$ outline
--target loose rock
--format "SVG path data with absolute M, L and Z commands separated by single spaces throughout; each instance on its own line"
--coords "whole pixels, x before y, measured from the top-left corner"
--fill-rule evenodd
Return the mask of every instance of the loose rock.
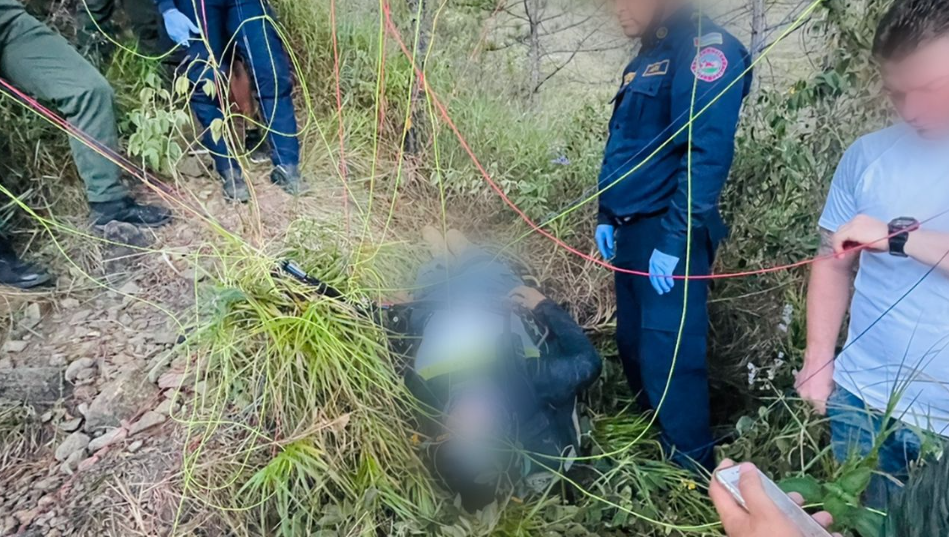
M 129 432 L 129 436 L 134 436 L 141 432 L 164 423 L 166 419 L 166 415 L 153 411 L 148 411 L 137 422 L 132 425 Z
M 80 373 L 84 370 L 91 369 L 96 367 L 96 362 L 93 358 L 81 358 L 72 362 L 67 368 L 65 374 L 65 380 L 68 382 L 75 382 L 79 377 Z
M 89 452 L 94 453 L 104 448 L 121 441 L 127 437 L 128 431 L 124 428 L 120 427 L 109 430 L 104 434 L 92 440 L 89 444 L 88 448 Z
M 84 452 L 85 448 L 89 445 L 91 439 L 87 435 L 80 432 L 76 432 L 69 435 L 60 445 L 55 452 L 55 457 L 57 461 L 65 461 L 72 455 L 77 452 Z
M 86 421 L 84 429 L 89 432 L 108 427 L 119 427 L 122 420 L 128 420 L 151 400 L 157 398 L 158 392 L 157 388 L 147 380 L 146 375 L 139 369 L 124 372 L 111 382 L 103 386 L 102 390 L 89 407 L 85 415 Z
M 77 431 L 80 427 L 82 423 L 82 418 L 75 418 L 65 421 L 61 422 L 57 427 L 62 431 L 69 433 Z

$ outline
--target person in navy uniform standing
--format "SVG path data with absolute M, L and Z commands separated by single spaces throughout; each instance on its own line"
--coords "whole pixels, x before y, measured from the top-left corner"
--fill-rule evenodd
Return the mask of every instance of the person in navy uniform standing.
M 649 278 L 616 271 L 617 315 L 617 344 L 629 385 L 643 408 L 657 410 L 663 441 L 674 461 L 687 467 L 714 467 L 706 361 L 708 280 L 681 280 L 689 260 L 689 276 L 710 275 L 716 247 L 728 234 L 717 204 L 731 166 L 741 105 L 751 89 L 750 58 L 745 47 L 686 0 L 613 0 L 617 17 L 626 35 L 641 40 L 641 50 L 624 71 L 621 86 L 613 101 L 613 113 L 599 183 L 599 213 L 595 239 L 602 256 L 620 268 L 649 273 Z

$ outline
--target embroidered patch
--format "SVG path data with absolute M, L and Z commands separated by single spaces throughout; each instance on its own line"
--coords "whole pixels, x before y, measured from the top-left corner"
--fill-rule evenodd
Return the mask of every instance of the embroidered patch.
M 644 77 L 659 76 L 667 74 L 669 69 L 670 61 L 669 59 L 648 65 L 643 74 Z
M 696 37 L 694 40 L 694 45 L 696 48 L 703 47 L 708 47 L 716 45 L 722 45 L 724 40 L 722 33 L 715 32 Z
M 624 87 L 628 85 L 634 80 L 636 76 L 636 72 L 632 72 L 626 74 L 623 81 L 623 87 Z
M 701 80 L 707 82 L 713 82 L 721 78 L 724 74 L 728 66 L 728 61 L 726 55 L 720 50 L 714 47 L 710 47 L 702 50 L 692 64 L 692 70 L 696 77 Z

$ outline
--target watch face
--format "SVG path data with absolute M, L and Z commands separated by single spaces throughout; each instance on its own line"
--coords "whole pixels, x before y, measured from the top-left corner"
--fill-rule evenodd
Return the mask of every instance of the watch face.
M 896 230 L 905 229 L 916 227 L 920 224 L 915 218 L 907 217 L 900 217 L 895 219 L 890 223 L 890 227 Z

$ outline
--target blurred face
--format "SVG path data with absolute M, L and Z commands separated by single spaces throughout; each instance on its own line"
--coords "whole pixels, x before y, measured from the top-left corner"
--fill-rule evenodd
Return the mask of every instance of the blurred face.
M 664 0 L 612 0 L 614 12 L 625 35 L 631 38 L 638 38 L 643 36 L 649 29 L 651 25 L 661 17 L 662 5 L 668 2 Z
M 949 35 L 925 44 L 914 52 L 902 58 L 884 61 L 882 65 L 883 81 L 887 92 L 901 118 L 925 138 L 936 138 L 949 137 Z

